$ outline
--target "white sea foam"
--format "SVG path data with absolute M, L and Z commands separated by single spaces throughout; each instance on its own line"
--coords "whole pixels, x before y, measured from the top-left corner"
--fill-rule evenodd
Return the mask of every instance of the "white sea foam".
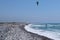
M 32 24 L 28 24 L 30 25 L 27 25 L 24 27 L 26 31 L 27 31 L 38 34 L 39 35 L 45 36 L 52 39 L 56 40 L 60 40 L 60 33 L 51 31 L 40 30 L 36 30 L 31 28 Z

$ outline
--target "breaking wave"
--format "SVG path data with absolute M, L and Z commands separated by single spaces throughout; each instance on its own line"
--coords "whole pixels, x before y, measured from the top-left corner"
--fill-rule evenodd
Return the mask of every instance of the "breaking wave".
M 25 30 L 29 31 L 30 32 L 40 35 L 45 36 L 54 40 L 60 40 L 60 24 L 44 24 L 36 25 L 30 24 L 25 26 Z

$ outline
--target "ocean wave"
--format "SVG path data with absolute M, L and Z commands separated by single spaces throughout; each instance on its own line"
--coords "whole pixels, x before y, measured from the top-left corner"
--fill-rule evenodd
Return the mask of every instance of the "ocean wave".
M 26 30 L 33 33 L 40 35 L 45 36 L 52 39 L 56 40 L 60 40 L 60 33 L 58 32 L 53 31 L 45 30 L 42 29 L 38 30 L 31 28 L 32 24 L 30 24 L 24 27 L 25 29 Z

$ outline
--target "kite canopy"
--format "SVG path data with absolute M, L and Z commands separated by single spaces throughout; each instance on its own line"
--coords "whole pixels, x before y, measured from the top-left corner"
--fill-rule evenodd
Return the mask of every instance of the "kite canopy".
M 38 7 L 39 2 L 37 1 L 36 3 Z

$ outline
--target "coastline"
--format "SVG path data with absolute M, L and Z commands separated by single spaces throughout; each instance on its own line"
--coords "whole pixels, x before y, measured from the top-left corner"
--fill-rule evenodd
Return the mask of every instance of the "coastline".
M 3 30 L 3 34 L 4 35 L 0 35 L 1 36 L 0 39 L 0 40 L 4 39 L 2 40 L 52 40 L 52 39 L 42 36 L 29 32 L 24 29 L 25 25 L 29 25 L 25 23 L 20 23 L 10 24 L 6 23 L 8 24 L 4 24 L 2 25 L 1 23 L 0 27 L 3 27 L 4 29 L 4 27 L 8 29 L 5 33 L 5 31 L 6 29 Z M 0 29 L 0 31 L 1 31 L 1 30 Z M 2 38 L 2 36 L 3 36 L 3 37 Z
M 59 37 L 59 33 L 51 31 L 45 30 L 39 29 L 41 30 L 37 30 L 30 28 L 33 24 L 28 24 L 30 25 L 27 25 L 24 27 L 26 31 L 33 33 L 34 33 L 41 36 L 41 35 L 48 38 L 55 40 L 59 40 L 60 38 Z M 35 26 L 35 25 L 34 24 L 34 26 Z M 38 26 L 39 26 L 39 25 L 38 24 Z
M 47 40 L 54 40 L 48 37 L 40 34 L 38 34 L 36 30 L 35 31 L 33 31 L 34 29 L 29 28 L 32 24 L 26 25 L 24 28 L 26 31 L 38 35 L 43 38 L 43 39 L 46 38 Z M 40 31 L 42 31 L 41 29 Z M 39 25 L 40 26 L 40 25 Z M 44 38 L 43 37 L 44 37 Z

